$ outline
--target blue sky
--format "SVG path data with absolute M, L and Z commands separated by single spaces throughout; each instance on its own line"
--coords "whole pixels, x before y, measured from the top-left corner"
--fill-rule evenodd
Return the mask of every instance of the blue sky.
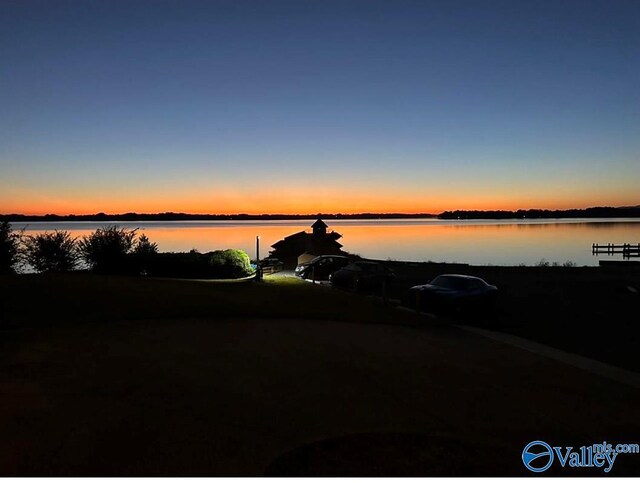
M 78 1 L 2 1 L 0 9 L 0 212 L 108 212 L 131 211 L 251 212 L 384 211 L 425 212 L 464 208 L 500 209 L 640 204 L 640 4 L 636 1 L 442 1 L 296 1 Z

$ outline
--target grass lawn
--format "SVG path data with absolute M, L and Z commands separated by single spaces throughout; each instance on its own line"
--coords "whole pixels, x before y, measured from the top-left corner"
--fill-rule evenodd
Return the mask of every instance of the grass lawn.
M 0 328 L 50 327 L 122 320 L 241 317 L 311 319 L 390 324 L 419 325 L 434 323 L 411 314 L 401 313 L 377 300 L 301 281 L 292 277 L 276 278 L 266 277 L 263 282 L 222 283 L 89 275 L 85 273 L 0 276 Z M 397 273 L 397 279 L 390 291 L 390 297 L 399 299 L 410 286 L 427 282 L 439 274 L 454 272 L 478 276 L 499 287 L 500 294 L 496 313 L 489 318 L 439 321 L 445 323 L 478 324 L 631 370 L 640 370 L 637 348 L 640 343 L 640 326 L 637 322 L 640 309 L 640 271 L 592 267 L 537 267 L 453 266 L 425 263 L 386 262 Z
M 102 321 L 207 317 L 205 318 L 234 317 L 327 319 L 341 321 L 377 323 L 421 323 L 421 319 L 398 313 L 380 302 L 352 295 L 326 286 L 312 285 L 294 278 L 265 278 L 264 282 L 222 283 L 181 280 L 167 280 L 93 275 L 82 273 L 60 274 L 0 276 L 0 327 L 9 328 L 34 327 L 56 327 Z
M 29 275 L 0 278 L 1 309 L 0 374 L 0 475 L 101 476 L 340 475 L 527 475 L 520 458 L 523 446 L 534 439 L 575 446 L 597 442 L 636 443 L 640 430 L 638 390 L 522 350 L 385 306 L 381 301 L 285 278 L 256 283 L 215 283 L 78 275 Z M 622 455 L 613 470 L 614 475 L 640 475 L 640 455 Z M 550 475 L 598 476 L 598 471 L 553 469 Z

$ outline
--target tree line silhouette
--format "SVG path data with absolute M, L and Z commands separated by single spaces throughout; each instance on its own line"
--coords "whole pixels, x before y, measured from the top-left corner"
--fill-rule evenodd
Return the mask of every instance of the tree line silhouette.
M 64 221 L 126 221 L 130 222 L 141 221 L 214 221 L 273 220 L 289 220 L 326 218 L 327 219 L 371 219 L 412 218 L 436 218 L 436 214 L 422 213 L 409 214 L 403 213 L 370 213 L 348 214 L 339 213 L 295 214 L 291 215 L 283 214 L 195 214 L 170 212 L 156 213 L 133 213 L 109 214 L 101 213 L 82 215 L 71 214 L 67 215 L 49 214 L 44 215 L 0 214 L 0 221 L 24 222 L 37 221 L 55 222 Z
M 64 215 L 53 214 L 37 215 L 11 214 L 0 214 L 0 221 L 23 222 L 29 222 L 96 221 L 100 222 L 117 221 L 133 222 L 138 221 L 223 221 L 277 220 L 338 219 L 403 219 L 426 218 L 453 219 L 490 219 L 529 218 L 601 218 L 624 217 L 640 217 L 640 206 L 633 207 L 592 207 L 584 209 L 551 210 L 537 209 L 521 209 L 516 211 L 496 210 L 463 210 L 445 211 L 439 214 L 425 213 L 357 213 L 353 214 L 337 213 L 293 214 L 196 214 L 171 212 L 153 213 L 138 213 L 132 212 L 120 214 L 107 214 L 102 212 L 93 214 L 79 215 L 72 214 Z
M 459 219 L 463 220 L 470 219 L 533 219 L 576 218 L 623 218 L 640 217 L 640 207 L 625 207 L 621 208 L 609 207 L 593 207 L 584 209 L 552 210 L 534 209 L 511 211 L 498 210 L 496 211 L 472 210 L 464 210 L 446 211 L 437 216 L 441 219 Z

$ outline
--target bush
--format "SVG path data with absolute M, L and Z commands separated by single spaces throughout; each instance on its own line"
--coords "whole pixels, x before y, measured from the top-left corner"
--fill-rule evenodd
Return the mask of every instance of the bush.
M 20 259 L 20 244 L 21 234 L 14 231 L 8 221 L 2 221 L 0 224 L 0 273 L 15 273 L 15 269 L 19 265 Z
M 135 273 L 136 269 L 135 264 L 131 262 L 130 255 L 134 246 L 137 229 L 131 230 L 114 226 L 106 226 L 108 227 L 98 229 L 90 235 L 84 236 L 78 245 L 80 254 L 93 271 L 100 273 Z
M 209 264 L 213 271 L 213 276 L 217 278 L 238 278 L 245 277 L 254 273 L 250 263 L 250 258 L 244 250 L 230 249 L 226 250 L 220 250 L 212 252 L 209 257 Z
M 154 276 L 163 277 L 186 278 L 211 278 L 211 269 L 209 265 L 207 256 L 199 253 L 195 249 L 187 253 L 178 252 L 160 253 L 153 257 L 150 263 L 148 273 Z
M 550 265 L 550 263 L 545 259 L 543 258 L 534 264 L 535 267 L 549 267 Z
M 33 236 L 26 237 L 24 242 L 25 248 L 25 256 L 26 260 L 33 268 L 39 272 L 64 272 L 72 270 L 76 267 L 79 258 L 76 245 L 76 238 L 72 238 L 70 234 L 66 231 L 59 231 L 57 230 L 51 233 L 47 232 Z
M 142 273 L 146 274 L 150 271 L 152 264 L 158 253 L 158 248 L 156 243 L 151 243 L 148 237 L 142 234 L 136 243 L 133 251 L 133 255 L 138 273 Z

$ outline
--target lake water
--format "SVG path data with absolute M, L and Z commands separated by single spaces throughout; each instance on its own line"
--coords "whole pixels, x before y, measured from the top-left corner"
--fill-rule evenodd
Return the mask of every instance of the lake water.
M 326 220 L 329 228 L 342 234 L 341 242 L 345 250 L 368 258 L 418 261 L 459 262 L 482 265 L 532 265 L 544 259 L 551 263 L 571 261 L 579 265 L 598 265 L 599 258 L 612 259 L 606 255 L 595 256 L 591 254 L 591 243 L 640 243 L 640 219 L 573 219 L 551 220 L 480 220 L 466 221 L 423 219 L 406 220 Z M 170 222 L 47 222 L 13 223 L 15 229 L 25 228 L 25 234 L 55 230 L 68 230 L 75 236 L 83 236 L 104 225 L 116 225 L 129 228 L 137 228 L 158 244 L 160 251 L 187 251 L 194 248 L 202 252 L 218 249 L 237 248 L 245 250 L 254 258 L 256 251 L 256 236 L 260 236 L 261 257 L 265 257 L 272 244 L 288 235 L 303 230 L 309 231 L 314 220 L 285 220 L 281 221 L 204 221 Z

